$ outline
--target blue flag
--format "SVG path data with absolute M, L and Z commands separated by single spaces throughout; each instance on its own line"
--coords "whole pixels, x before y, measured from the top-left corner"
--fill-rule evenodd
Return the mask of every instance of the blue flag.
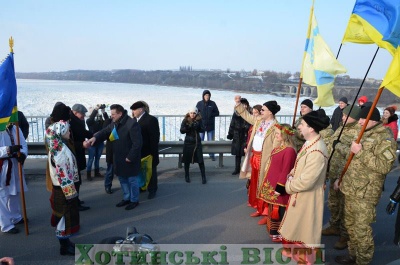
M 0 68 L 0 131 L 4 131 L 6 128 L 8 123 L 11 122 L 17 121 L 17 86 L 14 67 L 13 53 L 10 53 L 6 59 L 1 63 Z
M 115 125 L 109 137 L 109 139 L 111 142 L 119 139 L 119 138 Z

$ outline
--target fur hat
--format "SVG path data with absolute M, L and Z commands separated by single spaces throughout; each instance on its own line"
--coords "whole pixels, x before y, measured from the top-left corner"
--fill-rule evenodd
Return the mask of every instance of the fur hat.
M 144 108 L 145 106 L 145 105 L 142 101 L 138 101 L 134 103 L 133 103 L 131 107 L 130 108 L 131 110 L 135 110 L 140 108 Z
M 372 106 L 365 106 L 367 107 L 362 107 L 360 113 L 360 118 L 365 119 L 367 117 L 370 110 Z M 377 121 L 379 122 L 381 118 L 379 110 L 375 107 L 372 114 L 370 118 L 370 120 Z
M 273 101 L 269 101 L 264 103 L 263 105 L 267 107 L 272 113 L 274 115 L 278 112 L 279 112 L 281 108 L 274 99 Z
M 341 97 L 339 100 L 339 102 L 343 102 L 347 104 L 348 104 L 348 100 L 347 97 Z
M 59 102 L 57 102 L 53 109 L 53 110 L 50 116 L 52 117 L 53 122 L 57 122 L 61 120 L 66 121 L 68 121 L 70 118 L 70 113 L 71 109 L 63 103 Z
M 345 114 L 345 115 L 350 117 L 356 120 L 359 120 L 360 116 L 360 114 L 361 108 L 357 106 L 353 106 L 352 111 L 351 109 L 351 113 L 350 110 L 352 106 L 353 105 L 349 105 L 347 106 L 343 109 L 343 114 Z
M 316 111 L 312 111 L 303 116 L 304 121 L 318 133 L 322 130 L 328 127 L 330 123 L 330 120 L 328 116 L 326 115 L 324 110 L 323 109 L 319 109 Z
M 188 111 L 188 113 L 194 113 L 198 114 L 198 110 L 195 106 L 194 108 L 190 108 Z
M 313 107 L 313 103 L 310 99 L 306 99 L 302 101 L 300 105 L 304 105 L 308 106 L 312 111 Z
M 81 104 L 75 104 L 72 106 L 72 110 L 80 113 L 84 115 L 85 115 L 86 111 L 87 112 L 89 111 Z

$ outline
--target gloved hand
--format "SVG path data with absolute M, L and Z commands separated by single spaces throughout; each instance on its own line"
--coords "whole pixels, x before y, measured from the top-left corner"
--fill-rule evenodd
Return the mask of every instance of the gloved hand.
M 395 212 L 397 204 L 397 202 L 396 202 L 391 199 L 390 200 L 390 201 L 386 208 L 386 210 L 387 214 L 392 215 L 393 215 L 394 211 Z
M 232 140 L 233 139 L 233 135 L 229 134 L 227 135 L 227 139 Z
M 341 142 L 339 141 L 341 140 L 334 140 L 332 146 L 334 150 L 336 146 L 336 145 Z
M 26 158 L 26 155 L 24 153 L 20 153 L 20 155 L 21 156 L 17 157 L 18 162 L 22 163 L 20 164 L 23 165 Z
M 22 149 L 22 145 L 11 145 L 13 146 L 9 146 L 9 150 L 10 154 L 16 153 L 17 152 L 21 150 Z

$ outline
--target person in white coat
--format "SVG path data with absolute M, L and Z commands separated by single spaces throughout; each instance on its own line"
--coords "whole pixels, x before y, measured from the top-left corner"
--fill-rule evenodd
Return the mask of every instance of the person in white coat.
M 10 124 L 5 131 L 0 131 L 0 212 L 0 222 L 1 232 L 5 233 L 14 234 L 18 233 L 19 231 L 15 226 L 15 224 L 22 224 L 24 220 L 21 213 L 21 206 L 20 195 L 21 189 L 18 166 L 18 162 L 23 163 L 28 154 L 27 144 L 21 130 L 19 128 L 19 133 L 20 145 L 17 145 L 17 130 L 15 125 Z M 23 181 L 24 191 L 28 191 L 25 180 L 24 175 L 22 177 Z M 20 157 L 17 157 L 17 152 L 20 151 Z

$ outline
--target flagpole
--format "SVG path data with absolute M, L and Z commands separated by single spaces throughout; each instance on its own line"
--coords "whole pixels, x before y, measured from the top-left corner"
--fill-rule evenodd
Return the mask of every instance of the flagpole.
M 292 127 L 294 127 L 295 126 L 296 116 L 299 99 L 301 88 L 303 77 L 303 73 L 304 63 L 306 55 L 306 51 L 304 51 L 303 56 L 302 63 L 301 67 L 300 78 L 296 95 L 296 101 L 294 111 L 293 119 L 292 123 Z M 312 2 L 312 8 L 311 6 L 309 21 L 307 33 L 307 39 L 311 38 L 310 37 L 311 27 L 313 14 L 314 6 L 314 0 Z
M 350 114 L 354 106 L 355 105 L 360 92 L 365 81 L 371 68 L 374 61 L 379 50 L 379 45 L 371 61 L 366 73 L 354 99 L 350 109 L 349 111 L 349 115 Z M 344 128 L 344 126 L 347 122 L 349 116 L 348 114 L 344 123 L 337 138 L 337 140 L 340 140 L 340 138 L 343 132 Z M 332 151 L 328 160 L 328 171 L 329 173 L 329 168 L 330 162 L 332 158 L 335 151 L 335 147 L 333 147 Z
M 24 220 L 25 232 L 26 235 L 29 235 L 28 221 L 26 211 L 25 197 L 24 188 L 24 182 L 22 170 L 22 165 L 19 161 L 18 164 L 18 168 L 20 187 L 20 191 L 22 206 L 23 216 Z M 16 135 L 17 145 L 20 145 L 19 122 L 17 122 L 19 121 L 15 122 L 16 128 Z M 14 53 L 13 52 L 14 41 L 12 37 L 10 37 L 9 42 L 10 49 L 10 53 Z M 21 152 L 19 150 L 17 154 L 19 158 L 21 156 Z
M 376 107 L 384 88 L 385 87 L 381 87 L 378 91 L 373 102 L 370 110 L 365 120 L 364 124 L 361 129 L 358 137 L 355 142 L 358 144 L 360 143 L 361 139 L 366 128 L 374 110 Z M 340 187 L 343 177 L 347 170 L 355 154 L 352 152 L 350 152 L 350 154 L 346 164 L 339 178 L 339 182 L 338 183 Z

